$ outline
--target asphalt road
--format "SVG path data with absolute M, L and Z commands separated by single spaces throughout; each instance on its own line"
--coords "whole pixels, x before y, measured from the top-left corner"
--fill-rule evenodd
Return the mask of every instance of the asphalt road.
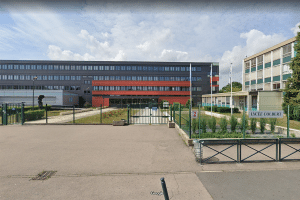
M 300 197 L 300 170 L 273 170 L 269 171 L 248 171 L 226 172 L 204 172 L 196 173 L 200 180 L 213 198 L 215 200 L 223 199 L 226 200 L 264 200 L 268 199 L 277 200 L 298 200 Z

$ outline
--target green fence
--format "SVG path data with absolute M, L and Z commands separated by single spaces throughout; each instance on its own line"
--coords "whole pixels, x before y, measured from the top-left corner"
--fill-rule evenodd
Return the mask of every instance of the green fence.
M 20 103 L 15 104 L 13 103 L 5 103 L 7 104 L 2 104 L 1 111 L 2 115 L 1 116 L 1 121 L 2 125 L 17 124 L 23 124 L 25 119 L 24 116 L 24 104 Z

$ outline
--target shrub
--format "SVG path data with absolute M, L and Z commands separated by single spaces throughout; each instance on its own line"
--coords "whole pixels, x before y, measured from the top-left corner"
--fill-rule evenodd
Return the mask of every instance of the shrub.
M 209 127 L 212 131 L 214 134 L 216 131 L 216 121 L 215 117 L 212 117 L 209 121 L 208 126 L 209 124 Z
M 201 126 L 202 132 L 202 133 L 206 133 L 207 132 L 206 129 L 206 122 L 205 118 L 204 118 L 200 119 Z
M 255 135 L 256 127 L 257 119 L 255 118 L 251 118 L 250 123 L 250 127 L 253 135 L 254 133 Z
M 275 130 L 275 126 L 277 122 L 277 119 L 275 118 L 270 118 L 269 121 L 271 127 L 271 131 L 273 134 Z
M 220 125 L 222 132 L 227 132 L 227 125 L 228 123 L 225 117 L 223 117 L 222 119 L 221 117 L 220 124 Z
M 295 138 L 296 136 L 293 132 L 291 135 L 292 138 Z
M 44 110 L 38 110 L 30 111 L 31 110 L 24 112 L 25 117 L 25 121 L 30 121 L 35 120 L 42 119 L 42 118 L 44 115 Z
M 241 126 L 241 130 L 242 132 L 244 127 L 245 131 L 248 129 L 249 123 L 248 125 L 248 120 L 245 115 L 242 119 Z
M 238 123 L 237 119 L 232 115 L 231 120 L 230 118 L 231 132 L 235 132 L 236 128 L 236 127 Z
M 198 128 L 198 121 L 196 119 L 192 119 L 192 133 L 194 133 L 195 135 L 195 133 Z
M 260 118 L 260 130 L 262 134 L 263 134 L 265 130 L 266 120 L 265 118 Z

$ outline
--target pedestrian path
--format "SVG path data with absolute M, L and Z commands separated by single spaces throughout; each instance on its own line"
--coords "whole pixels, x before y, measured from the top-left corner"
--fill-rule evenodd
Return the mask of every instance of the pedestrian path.
M 64 115 L 54 116 L 48 117 L 48 124 L 55 123 L 53 124 L 61 123 L 65 123 L 73 121 L 73 114 L 67 114 L 69 115 Z M 100 110 L 96 109 L 97 110 L 87 111 L 88 112 L 75 113 L 75 120 L 91 116 L 95 115 L 99 115 L 100 114 Z M 46 119 L 42 119 L 40 120 L 25 122 L 25 124 L 46 124 Z M 106 108 L 102 110 L 102 113 L 109 112 L 115 110 L 117 110 L 117 108 Z

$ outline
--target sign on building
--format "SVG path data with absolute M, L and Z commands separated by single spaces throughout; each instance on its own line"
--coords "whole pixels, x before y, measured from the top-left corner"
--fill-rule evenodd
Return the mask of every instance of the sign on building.
M 249 118 L 283 118 L 283 111 L 249 111 Z
M 190 114 L 192 114 L 191 118 L 194 119 L 198 118 L 198 111 L 192 111 L 192 113 Z
M 169 106 L 169 102 L 163 102 L 163 106 L 164 108 L 168 108 Z

